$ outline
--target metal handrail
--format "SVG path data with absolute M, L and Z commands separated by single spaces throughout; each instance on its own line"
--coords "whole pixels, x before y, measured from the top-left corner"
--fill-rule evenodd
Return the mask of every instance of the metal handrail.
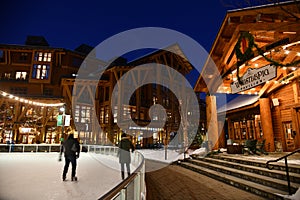
M 300 152 L 300 148 L 286 155 L 274 160 L 271 160 L 267 161 L 266 165 L 266 169 L 267 167 L 270 171 L 271 170 L 275 167 L 269 164 L 272 162 L 278 162 L 280 160 L 284 159 L 285 161 L 286 177 L 287 175 L 288 189 L 289 195 L 291 195 L 292 194 L 290 185 L 290 181 L 289 172 L 287 158 L 288 157 L 298 152 Z
M 142 159 L 138 167 L 136 168 L 134 172 L 123 181 L 119 184 L 113 188 L 105 194 L 100 197 L 99 200 L 109 200 L 114 199 L 114 197 L 120 193 L 122 189 L 126 188 L 130 183 L 134 181 L 134 180 L 138 175 L 142 169 L 144 165 L 144 156 L 140 153 L 139 153 Z

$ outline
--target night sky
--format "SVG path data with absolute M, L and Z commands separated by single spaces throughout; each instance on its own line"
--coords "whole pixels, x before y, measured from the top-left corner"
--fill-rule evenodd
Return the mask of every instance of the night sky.
M 72 50 L 82 44 L 86 44 L 94 47 L 106 39 L 120 32 L 135 28 L 146 27 L 159 27 L 172 29 L 187 35 L 195 40 L 209 52 L 225 17 L 227 11 L 269 3 L 269 0 L 213 0 L 199 1 L 201 0 L 171 1 L 156 0 L 148 1 L 103 1 L 99 0 L 69 1 L 47 0 L 43 1 L 31 0 L 26 1 L 18 0 L 9 0 L 11 1 L 2 2 L 0 8 L 1 29 L 0 34 L 0 44 L 24 44 L 26 39 L 27 35 L 44 36 L 52 48 L 53 47 L 64 48 Z M 130 61 L 149 52 L 150 51 L 142 51 L 124 55 Z M 199 75 L 192 73 L 189 78 L 192 85 L 194 85 Z
M 43 35 L 52 47 L 60 47 L 70 49 L 74 49 L 83 43 L 87 44 L 91 46 L 96 46 L 105 39 L 118 33 L 132 28 L 152 26 L 172 29 L 188 35 L 197 41 L 208 51 L 209 51 L 225 16 L 227 10 L 235 9 L 249 6 L 249 2 L 242 5 L 240 0 L 216 0 L 196 1 L 192 0 L 182 1 L 138 1 L 138 3 L 133 1 L 92 1 L 88 0 L 82 1 L 39 1 L 32 0 L 26 1 L 21 1 L 11 0 L 1 3 L 0 10 L 1 25 L 0 40 L 0 44 L 24 44 L 27 35 Z M 249 1 L 253 4 L 261 1 Z

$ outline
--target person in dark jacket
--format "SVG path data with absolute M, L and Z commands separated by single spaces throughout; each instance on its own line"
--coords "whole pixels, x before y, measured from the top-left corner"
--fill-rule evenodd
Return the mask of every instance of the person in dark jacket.
M 79 143 L 77 139 L 75 139 L 73 134 L 68 135 L 68 139 L 62 143 L 60 153 L 60 159 L 59 159 L 61 162 L 61 158 L 62 152 L 64 152 L 65 162 L 62 178 L 64 182 L 66 179 L 66 175 L 68 171 L 69 166 L 70 162 L 72 166 L 71 180 L 73 181 L 77 181 L 76 173 L 76 169 L 77 163 L 76 159 L 79 158 L 80 151 L 80 147 Z
M 132 152 L 134 151 L 134 147 L 131 141 L 130 141 L 128 136 L 124 133 L 121 136 L 121 140 L 119 144 L 119 149 L 118 153 L 119 157 L 119 162 L 121 165 L 121 176 L 124 181 L 124 165 L 126 165 L 128 177 L 130 174 L 130 165 L 131 161 L 130 148 Z

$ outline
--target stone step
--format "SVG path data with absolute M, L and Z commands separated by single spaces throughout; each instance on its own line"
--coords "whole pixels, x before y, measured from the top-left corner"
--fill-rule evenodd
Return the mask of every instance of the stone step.
M 223 182 L 233 186 L 244 190 L 255 194 L 263 197 L 267 199 L 273 199 L 277 200 L 278 199 L 283 200 L 284 198 L 279 194 L 283 195 L 287 195 L 287 192 L 286 192 L 276 189 L 269 187 L 256 183 L 243 179 L 227 174 L 221 173 L 223 172 L 218 172 L 213 170 L 187 162 L 180 162 L 181 166 L 199 173 L 208 176 L 212 178 Z
M 238 169 L 232 168 L 234 167 L 229 167 L 222 165 L 218 164 L 210 163 L 211 160 L 209 160 L 203 159 L 207 161 L 205 161 L 193 159 L 186 160 L 187 162 L 203 167 L 219 172 L 240 178 L 244 180 L 252 181 L 253 182 L 270 187 L 278 189 L 284 191 L 288 191 L 287 181 L 266 176 L 251 172 L 246 171 L 242 170 L 245 168 Z M 291 182 L 291 190 L 294 194 L 296 191 L 300 186 L 300 184 L 298 184 Z M 225 162 L 227 161 L 222 161 Z
M 231 162 L 238 163 L 242 164 L 255 166 L 259 167 L 266 168 L 266 160 L 262 160 L 252 159 L 251 156 L 250 156 L 246 158 L 241 156 L 241 157 L 232 156 L 228 155 L 214 155 L 213 158 L 219 159 Z M 288 162 L 289 172 L 300 174 L 300 165 L 290 164 Z M 280 162 L 275 162 L 277 163 L 271 163 L 271 164 L 274 168 L 274 170 L 278 170 L 285 171 L 285 164 Z
M 225 160 L 218 159 L 214 157 L 207 157 L 205 158 L 195 158 L 198 160 L 215 164 L 220 165 L 231 168 L 245 171 L 274 178 L 283 180 L 287 181 L 286 171 L 271 169 L 273 170 L 268 169 L 265 167 L 261 167 L 259 166 L 242 164 L 239 162 L 232 162 Z M 290 180 L 292 182 L 300 184 L 300 174 L 291 172 L 289 172 Z

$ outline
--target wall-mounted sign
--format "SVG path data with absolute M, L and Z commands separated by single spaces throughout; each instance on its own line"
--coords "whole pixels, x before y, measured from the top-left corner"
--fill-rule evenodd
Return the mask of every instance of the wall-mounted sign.
M 70 126 L 70 119 L 71 121 L 70 115 L 64 115 L 64 126 Z M 58 115 L 57 118 L 57 126 L 63 126 L 63 115 Z
M 241 78 L 241 80 L 242 84 L 241 84 L 237 81 L 231 83 L 231 89 L 232 93 L 235 93 L 250 89 L 265 82 L 274 78 L 277 76 L 276 71 L 277 73 L 276 66 L 272 65 L 266 65 L 266 66 L 259 68 L 249 68 L 246 72 Z

